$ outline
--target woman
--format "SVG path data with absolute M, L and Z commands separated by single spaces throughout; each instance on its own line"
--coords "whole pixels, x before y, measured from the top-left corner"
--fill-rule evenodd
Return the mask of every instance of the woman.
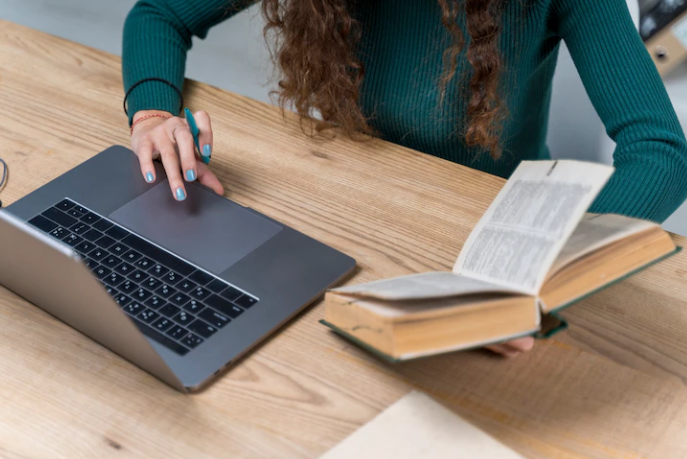
M 616 172 L 590 211 L 618 213 L 662 222 L 687 198 L 687 143 L 659 76 L 633 25 L 624 0 L 263 0 L 262 9 L 267 21 L 266 32 L 277 38 L 275 56 L 282 74 L 279 90 L 281 104 L 290 103 L 307 119 L 319 112 L 324 122 L 315 122 L 318 131 L 335 125 L 348 135 L 371 135 L 507 178 L 522 159 L 548 159 L 545 142 L 552 80 L 560 41 L 566 42 L 593 103 L 617 146 L 614 157 Z M 156 180 L 152 159 L 160 155 L 176 199 L 185 200 L 184 181 L 198 181 L 222 194 L 222 184 L 194 154 L 193 143 L 186 123 L 178 117 L 186 56 L 193 35 L 204 38 L 211 27 L 254 2 L 247 0 L 140 0 L 127 19 L 124 36 L 123 69 L 132 134 L 132 146 L 140 160 L 142 173 L 149 182 Z M 197 116 L 204 156 L 212 153 L 212 132 L 209 116 L 201 111 Z M 532 348 L 532 339 L 524 339 L 491 348 L 507 356 Z

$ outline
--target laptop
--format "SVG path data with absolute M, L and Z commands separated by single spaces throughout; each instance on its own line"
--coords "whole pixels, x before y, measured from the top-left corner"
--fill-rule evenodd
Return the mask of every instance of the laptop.
M 180 391 L 189 392 L 200 390 L 226 368 L 355 269 L 355 260 L 269 217 L 220 196 L 201 185 L 187 182 L 187 200 L 175 202 L 166 179 L 149 184 L 143 180 L 135 153 L 115 145 L 0 211 L 0 284 L 24 298 Z M 165 177 L 161 164 L 156 164 L 158 178 Z

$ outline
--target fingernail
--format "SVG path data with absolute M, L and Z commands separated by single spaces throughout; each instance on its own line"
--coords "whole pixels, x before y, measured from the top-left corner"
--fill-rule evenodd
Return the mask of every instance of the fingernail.
M 186 177 L 189 182 L 192 182 L 196 180 L 196 174 L 195 170 L 191 169 L 188 169 L 186 173 Z
M 202 155 L 208 157 L 210 157 L 212 153 L 212 149 L 210 145 L 208 144 L 206 144 L 203 149 Z
M 148 183 L 152 183 L 154 180 L 154 176 L 152 172 L 147 172 L 145 176 L 146 180 Z
M 180 187 L 176 189 L 176 199 L 179 201 L 183 201 L 186 199 L 186 195 L 184 191 L 181 187 Z

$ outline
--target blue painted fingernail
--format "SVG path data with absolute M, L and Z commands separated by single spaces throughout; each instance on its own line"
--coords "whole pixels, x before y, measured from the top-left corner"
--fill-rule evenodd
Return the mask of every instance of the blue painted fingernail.
M 186 199 L 186 195 L 184 191 L 181 187 L 180 187 L 176 189 L 176 199 L 179 201 L 183 201 Z
M 210 145 L 208 144 L 206 144 L 203 149 L 202 155 L 208 157 L 210 157 L 212 153 L 212 149 Z
M 152 183 L 154 181 L 154 177 L 152 173 L 153 172 L 147 172 L 145 176 L 146 180 L 148 183 Z
M 186 173 L 186 177 L 189 182 L 192 182 L 196 180 L 196 174 L 195 170 L 191 169 L 189 169 Z

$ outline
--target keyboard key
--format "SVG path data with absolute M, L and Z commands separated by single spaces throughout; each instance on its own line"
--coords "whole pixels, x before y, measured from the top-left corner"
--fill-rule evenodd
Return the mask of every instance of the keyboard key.
M 142 270 L 147 271 L 154 265 L 153 261 L 146 257 L 142 257 L 142 258 L 138 260 L 135 264 L 135 266 Z
M 165 316 L 169 318 L 171 318 L 178 314 L 180 310 L 179 308 L 173 305 L 169 304 L 167 304 L 158 310 L 158 312 Z
M 91 225 L 93 225 L 99 221 L 101 220 L 101 218 L 95 214 L 91 212 L 87 212 L 87 213 L 83 215 L 80 219 L 82 221 Z
M 188 349 L 169 338 L 164 335 L 157 330 L 160 328 L 154 325 L 154 329 L 148 326 L 142 322 L 135 320 L 134 322 L 145 336 L 155 341 L 168 348 L 174 352 L 182 356 L 186 355 L 189 351 Z
M 59 226 L 54 222 L 49 220 L 43 216 L 39 215 L 30 220 L 29 223 L 35 227 L 48 234 Z
M 209 338 L 211 336 L 216 332 L 217 332 L 217 328 L 214 327 L 206 323 L 201 320 L 196 320 L 188 326 L 189 330 L 205 338 Z
M 194 273 L 189 276 L 190 281 L 191 280 L 199 285 L 203 286 L 205 285 L 214 279 L 214 277 L 202 271 L 198 270 L 197 269 Z
M 66 211 L 65 211 L 67 214 L 77 219 L 83 216 L 83 214 L 74 208 Z
M 208 323 L 212 325 L 217 328 L 221 328 L 231 321 L 228 317 L 213 310 L 209 308 L 207 308 L 197 315 Z
M 196 288 L 197 286 L 196 284 L 186 279 L 182 279 L 176 286 L 177 289 L 185 293 L 187 293 L 192 290 Z
M 146 323 L 151 323 L 156 320 L 160 317 L 158 313 L 149 309 L 146 309 L 140 313 L 137 317 Z
M 88 241 L 84 241 L 75 247 L 76 251 L 84 255 L 86 255 L 95 249 L 95 245 L 92 243 Z
M 197 287 L 197 288 L 193 290 L 190 294 L 194 298 L 199 300 L 203 300 L 207 297 L 211 295 L 211 292 L 202 287 Z
M 233 301 L 240 297 L 243 293 L 237 289 L 233 287 L 230 286 L 219 295 L 230 301 Z
M 87 224 L 79 222 L 78 222 L 70 228 L 71 230 L 72 231 L 78 234 L 83 234 L 88 231 L 90 230 L 90 228 Z
M 127 263 L 123 262 L 115 268 L 115 271 L 121 274 L 126 276 L 127 275 L 134 271 L 136 269 L 131 265 Z
M 125 306 L 132 301 L 131 300 L 128 296 L 127 296 L 122 293 L 118 293 L 114 298 L 115 302 L 121 306 L 121 307 Z
M 75 206 L 73 208 L 77 210 L 79 212 L 83 214 L 87 212 L 87 209 L 86 209 L 78 204 L 75 204 Z
M 191 333 L 190 333 L 182 340 L 181 341 L 184 345 L 192 349 L 196 347 L 204 341 L 203 339 Z
M 94 228 L 102 232 L 106 232 L 109 228 L 113 226 L 114 225 L 110 222 L 104 219 L 101 219 L 96 222 L 93 225 Z
M 233 318 L 238 316 L 242 311 L 238 312 L 234 309 L 236 306 L 230 302 L 216 295 L 212 295 L 207 299 L 205 300 L 205 304 L 228 316 Z
M 151 297 L 152 293 L 142 288 L 138 288 L 136 291 L 131 294 L 132 298 L 139 301 L 144 301 Z
M 158 287 L 162 285 L 161 281 L 160 281 L 153 277 L 149 277 L 142 285 L 146 288 L 152 291 L 155 291 Z
M 64 199 L 59 203 L 54 207 L 56 207 L 61 210 L 65 211 L 70 209 L 75 206 L 75 203 L 67 199 Z
M 63 242 L 73 247 L 77 246 L 78 245 L 83 241 L 83 239 L 77 235 L 72 233 L 67 236 L 63 239 Z
M 117 243 L 112 246 L 109 249 L 111 252 L 119 256 L 121 256 L 125 254 L 129 249 L 121 243 Z
M 163 298 L 167 298 L 172 295 L 176 293 L 176 290 L 166 284 L 164 284 L 154 292 Z
M 185 326 L 189 324 L 196 319 L 195 318 L 192 314 L 191 314 L 185 311 L 182 311 L 172 318 L 177 323 L 183 326 Z
M 234 319 L 243 314 L 243 310 L 234 304 L 221 298 L 216 295 L 212 295 L 209 299 L 205 301 L 205 304 Z
M 83 236 L 86 239 L 93 242 L 98 240 L 104 235 L 99 231 L 94 229 L 90 229 L 90 230 L 84 233 Z
M 133 263 L 140 258 L 141 258 L 141 254 L 137 252 L 134 250 L 129 250 L 122 258 L 130 263 Z
M 98 266 L 99 266 L 97 262 L 90 258 L 86 257 L 82 259 L 82 261 L 86 266 L 86 267 L 90 269 L 94 269 Z
M 147 300 L 145 301 L 145 305 L 151 308 L 156 310 L 167 304 L 167 302 L 157 296 L 152 296 Z
M 106 292 L 113 297 L 114 297 L 118 295 L 118 291 L 112 287 L 105 285 L 104 285 Z
M 121 263 L 120 259 L 112 255 L 110 255 L 101 261 L 101 264 L 109 268 L 113 268 L 115 267 Z
M 58 227 L 54 229 L 54 230 L 50 232 L 50 235 L 60 240 L 62 239 L 70 234 L 70 232 L 63 227 Z
M 245 294 L 238 299 L 237 300 L 233 302 L 245 309 L 247 309 L 256 304 L 257 304 L 258 300 L 248 295 L 245 295 Z
M 215 293 L 219 293 L 229 286 L 228 285 L 228 284 L 218 279 L 214 279 L 213 281 L 209 283 L 206 287 L 210 290 Z
M 189 333 L 189 332 L 180 326 L 176 325 L 166 331 L 165 334 L 176 340 L 180 340 L 185 336 Z
M 101 266 L 94 271 L 95 276 L 99 279 L 103 279 L 103 278 L 111 273 L 111 270 L 102 266 Z
M 199 313 L 199 312 L 205 308 L 205 306 L 198 301 L 193 299 L 187 303 L 183 308 L 188 311 L 195 314 Z
M 169 271 L 168 273 L 161 277 L 162 281 L 171 285 L 173 285 L 179 282 L 182 277 L 178 274 L 173 271 Z
M 149 273 L 159 278 L 160 278 L 166 274 L 169 270 L 165 267 L 160 264 L 155 264 L 149 271 Z
M 119 240 L 123 239 L 125 237 L 130 233 L 126 230 L 118 226 L 114 225 L 106 232 L 106 234 L 114 239 Z
M 134 250 L 130 250 L 122 257 L 126 260 L 131 263 L 135 262 L 136 261 L 142 257 L 142 255 Z
M 133 316 L 135 316 L 141 312 L 145 309 L 141 304 L 135 301 L 132 302 L 123 307 L 123 310 L 127 313 Z
M 118 274 L 113 272 L 103 279 L 104 282 L 109 285 L 113 287 L 115 287 L 123 282 L 125 279 L 124 277 Z
M 110 255 L 109 254 L 108 252 L 102 249 L 96 249 L 89 253 L 89 257 L 99 262 Z
M 121 285 L 119 287 L 120 290 L 128 294 L 135 291 L 138 287 L 136 284 L 128 280 Z
M 136 270 L 132 272 L 126 277 L 138 283 L 140 283 L 144 281 L 148 276 L 146 273 L 140 270 Z
M 185 276 L 193 272 L 195 269 L 194 267 L 173 255 L 151 244 L 137 236 L 131 234 L 122 240 L 124 243 L 146 256 L 159 262 L 177 272 Z
M 186 304 L 190 299 L 187 295 L 183 294 L 184 293 L 177 292 L 177 293 L 169 297 L 168 300 L 169 301 L 174 304 L 180 307 Z
M 73 226 L 77 221 L 77 220 L 54 207 L 49 209 L 42 213 L 43 216 L 57 223 L 62 226 L 67 228 Z
M 152 324 L 157 329 L 163 331 L 167 330 L 169 328 L 174 324 L 171 320 L 164 318 L 160 318 Z
M 100 247 L 106 249 L 110 248 L 116 241 L 108 236 L 104 236 L 94 242 Z

